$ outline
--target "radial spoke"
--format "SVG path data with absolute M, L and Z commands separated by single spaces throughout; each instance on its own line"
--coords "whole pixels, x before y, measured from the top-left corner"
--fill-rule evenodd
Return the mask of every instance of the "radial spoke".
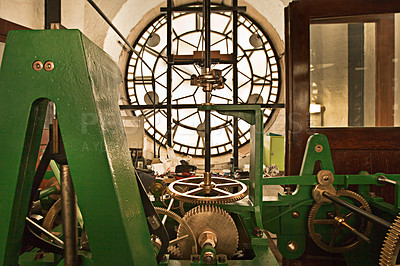
M 180 185 L 191 186 L 198 187 L 199 185 L 200 184 L 186 182 L 180 181 L 176 181 L 175 184 Z
M 353 212 L 349 212 L 351 213 L 346 214 L 344 218 L 347 220 L 354 216 L 356 214 Z
M 189 191 L 182 193 L 185 195 L 189 195 L 194 194 L 203 190 L 204 189 L 200 187 L 192 190 L 190 190 Z
M 233 194 L 229 192 L 215 187 L 211 189 L 214 190 L 212 191 L 219 192 L 221 194 L 227 195 L 231 195 Z
M 334 205 L 335 210 L 336 214 L 336 216 L 341 216 L 342 214 L 340 210 L 340 206 L 336 203 L 333 203 Z
M 340 229 L 339 227 L 336 227 L 334 231 L 331 239 L 329 245 L 331 247 L 333 247 L 335 241 L 337 236 L 338 236 Z
M 190 236 L 188 235 L 184 235 L 182 236 L 181 236 L 175 239 L 170 241 L 169 244 L 169 245 L 173 245 L 178 243 L 188 238 Z
M 319 220 L 314 220 L 314 223 L 317 224 L 333 224 L 334 222 L 334 220 L 332 219 L 317 219 Z
M 219 183 L 221 184 L 216 184 L 216 187 L 231 187 L 240 186 L 240 184 L 238 183 Z

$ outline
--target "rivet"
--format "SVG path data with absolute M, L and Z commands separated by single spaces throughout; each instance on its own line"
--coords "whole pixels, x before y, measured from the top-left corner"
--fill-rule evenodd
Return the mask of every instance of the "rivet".
M 298 218 L 300 215 L 298 211 L 293 211 L 292 214 L 293 219 L 294 218 Z
M 318 153 L 322 152 L 323 150 L 323 146 L 321 145 L 316 145 L 315 147 L 315 151 Z
M 297 243 L 294 241 L 289 241 L 287 245 L 287 249 L 292 252 L 296 251 L 298 247 Z
M 41 61 L 37 60 L 33 62 L 32 67 L 35 71 L 40 71 L 43 67 L 43 63 Z
M 47 61 L 46 63 L 45 61 L 44 68 L 46 71 L 50 71 L 54 69 L 54 63 L 51 61 Z

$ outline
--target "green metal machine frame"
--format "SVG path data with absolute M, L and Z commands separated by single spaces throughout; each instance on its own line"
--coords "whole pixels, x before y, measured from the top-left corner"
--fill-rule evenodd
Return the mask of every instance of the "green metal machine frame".
M 10 31 L 7 40 L 0 75 L 0 124 L 1 169 L 0 198 L 0 262 L 4 265 L 17 265 L 18 261 L 40 142 L 48 101 L 54 102 L 57 109 L 57 114 L 68 163 L 90 242 L 91 258 L 83 258 L 82 264 L 109 265 L 156 265 L 156 261 L 145 214 L 127 144 L 118 105 L 118 92 L 122 78 L 118 67 L 104 52 L 76 30 Z M 219 205 L 224 211 L 239 214 L 250 237 L 255 256 L 252 260 L 232 260 L 222 263 L 215 261 L 219 265 L 273 265 L 277 263 L 270 249 L 264 229 L 276 234 L 278 238 L 278 247 L 284 258 L 299 258 L 304 252 L 308 235 L 307 222 L 309 211 L 314 202 L 313 191 L 319 183 L 317 176 L 313 174 L 315 163 L 319 160 L 322 170 L 329 170 L 334 176 L 333 186 L 337 189 L 347 189 L 349 185 L 358 185 L 358 193 L 368 201 L 376 214 L 391 223 L 400 210 L 399 182 L 400 175 L 371 174 L 365 173 L 358 175 L 335 175 L 328 141 L 325 136 L 317 134 L 310 137 L 305 152 L 300 175 L 294 176 L 263 178 L 263 116 L 259 105 L 204 105 L 199 109 L 215 111 L 243 119 L 251 125 L 251 154 L 250 179 L 241 181 L 248 185 L 249 195 L 243 199 L 233 203 Z M 395 182 L 395 205 L 386 203 L 380 198 L 370 196 L 370 185 L 383 185 L 377 180 L 381 175 Z M 366 248 L 372 252 L 343 254 L 349 264 L 377 263 L 380 244 L 376 242 Z M 263 197 L 263 185 L 297 185 L 294 193 Z M 186 264 L 198 265 L 202 262 L 170 261 L 167 256 L 159 265 Z M 378 228 L 371 238 L 381 241 L 386 231 Z

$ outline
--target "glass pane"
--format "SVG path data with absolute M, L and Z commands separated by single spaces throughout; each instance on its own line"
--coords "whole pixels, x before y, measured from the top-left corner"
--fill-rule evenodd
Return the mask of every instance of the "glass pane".
M 310 27 L 310 127 L 373 127 L 382 126 L 387 127 L 400 126 L 400 112 L 399 108 L 400 98 L 399 82 L 400 72 L 399 62 L 400 44 L 399 34 L 400 14 L 386 14 L 363 17 L 354 17 L 312 21 Z

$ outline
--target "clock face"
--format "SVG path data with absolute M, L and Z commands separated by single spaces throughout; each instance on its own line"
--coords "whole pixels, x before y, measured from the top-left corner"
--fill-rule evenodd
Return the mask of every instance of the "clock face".
M 126 91 L 131 105 L 148 105 L 150 109 L 132 110 L 133 115 L 144 117 L 146 134 L 155 138 L 158 143 L 163 145 L 167 143 L 166 135 L 167 129 L 167 109 L 153 109 L 153 104 L 167 105 L 167 15 L 161 15 L 145 28 L 134 43 L 133 47 L 137 53 L 132 53 L 127 64 L 125 79 L 126 83 Z M 281 75 L 276 52 L 265 32 L 250 18 L 244 14 L 238 14 L 238 104 L 272 104 L 278 102 L 281 84 Z M 205 94 L 201 87 L 191 86 L 190 81 L 191 75 L 201 75 L 201 67 L 197 64 L 189 64 L 181 61 L 175 61 L 172 67 L 172 105 L 179 107 L 172 109 L 172 125 L 173 149 L 177 152 L 194 156 L 202 156 L 204 152 L 204 138 L 205 118 L 204 113 L 194 108 L 186 108 L 190 105 L 205 103 Z M 204 41 L 202 29 L 202 13 L 173 13 L 172 55 L 176 56 L 187 55 L 190 59 L 194 54 L 203 55 L 195 51 L 204 51 Z M 233 51 L 232 34 L 232 12 L 211 13 L 211 51 L 221 58 L 225 55 L 231 55 Z M 211 112 L 211 155 L 219 155 L 232 151 L 233 129 L 233 117 Z M 211 92 L 211 104 L 233 104 L 233 67 L 230 62 L 222 60 L 217 64 L 213 64 L 212 68 L 222 70 L 222 74 L 226 80 L 223 88 Z M 239 147 L 250 141 L 250 126 L 244 121 L 239 119 L 238 125 L 239 131 Z M 264 108 L 264 127 L 269 122 L 274 109 Z

